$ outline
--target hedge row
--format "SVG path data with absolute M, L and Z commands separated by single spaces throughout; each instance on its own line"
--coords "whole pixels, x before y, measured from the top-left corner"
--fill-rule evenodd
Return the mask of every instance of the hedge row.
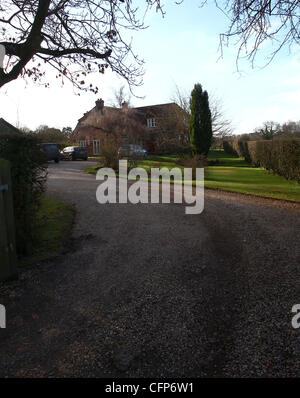
M 41 151 L 36 138 L 30 135 L 24 134 L 14 135 L 10 134 L 4 135 L 0 135 L 0 158 L 11 161 L 11 167 L 14 212 L 15 216 L 17 252 L 20 256 L 32 253 L 36 228 L 35 229 L 36 213 L 40 204 L 41 194 L 45 191 L 46 174 L 47 176 L 45 159 Z
M 243 158 L 255 167 L 262 167 L 279 175 L 284 177 L 289 180 L 295 180 L 300 183 L 300 139 L 282 139 L 280 140 L 254 141 L 236 140 L 223 142 L 223 147 L 225 152 L 236 155 Z

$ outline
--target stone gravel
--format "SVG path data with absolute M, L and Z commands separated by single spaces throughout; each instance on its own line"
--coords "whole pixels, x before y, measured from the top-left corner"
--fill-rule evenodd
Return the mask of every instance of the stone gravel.
M 64 254 L 53 259 L 21 270 L 19 280 L 0 285 L 0 303 L 7 306 L 7 329 L 0 330 L 0 377 L 300 377 L 300 329 L 293 329 L 291 324 L 293 304 L 300 303 L 300 269 L 299 262 L 300 204 L 210 190 L 206 190 L 204 212 L 199 215 L 185 215 L 183 204 L 117 204 L 101 205 L 96 202 L 95 193 L 99 182 L 82 171 L 90 163 L 77 161 L 49 165 L 48 195 L 75 205 L 77 213 L 71 241 Z

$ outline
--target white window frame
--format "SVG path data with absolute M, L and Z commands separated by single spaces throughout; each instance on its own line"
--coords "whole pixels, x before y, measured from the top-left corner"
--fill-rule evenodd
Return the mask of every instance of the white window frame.
M 93 141 L 93 155 L 100 155 L 100 140 L 98 139 L 94 140 Z
M 156 127 L 156 119 L 154 118 L 147 118 L 147 126 L 148 128 L 152 128 Z
M 82 147 L 86 147 L 86 140 L 79 140 L 79 146 Z

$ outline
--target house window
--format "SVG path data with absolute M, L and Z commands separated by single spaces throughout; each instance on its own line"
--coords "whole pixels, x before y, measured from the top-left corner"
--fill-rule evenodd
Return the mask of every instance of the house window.
M 93 140 L 93 155 L 99 155 L 100 153 L 100 140 Z
M 148 118 L 147 121 L 147 127 L 151 128 L 156 127 L 156 122 L 155 118 Z
M 86 141 L 84 140 L 80 140 L 79 142 L 79 146 L 82 147 L 86 147 Z

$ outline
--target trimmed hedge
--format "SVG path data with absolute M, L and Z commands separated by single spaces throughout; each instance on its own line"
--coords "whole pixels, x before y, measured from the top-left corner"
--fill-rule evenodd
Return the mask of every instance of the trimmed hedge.
M 225 152 L 236 155 L 243 158 L 255 167 L 262 167 L 269 171 L 284 177 L 289 180 L 295 180 L 300 183 L 300 139 L 283 139 L 263 141 L 246 141 L 236 139 L 238 140 L 226 141 L 223 142 L 223 147 Z
M 2 134 L 0 137 L 0 157 L 10 161 L 12 168 L 11 168 L 14 209 L 16 230 L 16 242 L 18 255 L 25 255 L 31 253 L 34 245 L 36 229 L 36 214 L 39 208 L 41 195 L 44 192 L 47 174 L 46 170 L 47 166 L 43 154 L 40 149 L 37 138 L 26 134 Z
M 224 141 L 223 142 L 223 148 L 226 153 L 236 156 L 238 156 L 238 155 L 233 146 L 233 140 L 226 140 Z

